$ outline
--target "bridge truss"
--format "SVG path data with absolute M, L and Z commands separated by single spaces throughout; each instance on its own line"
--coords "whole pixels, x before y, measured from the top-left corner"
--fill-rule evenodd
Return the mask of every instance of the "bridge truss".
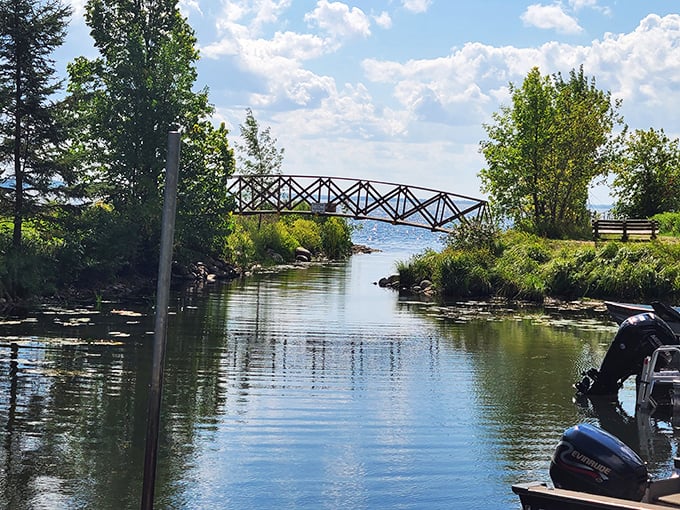
M 234 175 L 229 180 L 227 191 L 234 197 L 236 205 L 235 213 L 243 215 L 280 213 L 327 215 L 387 222 L 397 225 L 408 225 L 448 233 L 458 224 L 489 220 L 487 201 L 451 193 L 414 186 L 348 178 L 274 174 L 270 175 Z

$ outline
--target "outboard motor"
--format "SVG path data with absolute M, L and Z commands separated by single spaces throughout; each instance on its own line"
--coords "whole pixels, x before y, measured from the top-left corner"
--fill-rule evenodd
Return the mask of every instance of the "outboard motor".
M 584 378 L 574 385 L 579 393 L 585 395 L 616 395 L 626 379 L 633 374 L 637 376 L 641 374 L 645 357 L 649 356 L 659 347 L 663 345 L 679 345 L 680 341 L 676 336 L 670 326 L 654 313 L 643 313 L 628 318 L 622 322 L 602 362 L 599 370 L 592 368 L 584 373 Z
M 566 430 L 556 448 L 550 466 L 550 476 L 555 487 L 636 501 L 641 501 L 648 485 L 648 472 L 644 463 L 634 451 L 613 435 L 595 426 L 583 423 Z

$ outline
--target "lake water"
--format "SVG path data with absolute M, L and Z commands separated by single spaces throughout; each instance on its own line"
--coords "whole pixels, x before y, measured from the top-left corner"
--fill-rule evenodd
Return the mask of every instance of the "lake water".
M 384 251 L 354 256 L 349 261 L 254 276 L 242 280 L 176 292 L 171 301 L 159 449 L 156 509 L 518 509 L 520 503 L 511 491 L 512 483 L 548 479 L 549 458 L 564 429 L 584 420 L 616 433 L 642 454 L 654 476 L 668 474 L 678 441 L 669 425 L 636 420 L 630 385 L 622 389 L 620 402 L 599 408 L 574 402 L 571 386 L 585 369 L 600 362 L 617 329 L 604 312 L 586 314 L 552 309 L 508 309 L 500 305 L 469 303 L 442 306 L 402 297 L 373 283 L 395 271 L 395 262 L 438 242 L 436 234 L 368 222 L 354 240 Z M 62 309 L 49 306 L 27 316 L 0 322 L 0 425 L 2 429 L 0 507 L 15 509 L 123 509 L 140 507 L 153 325 L 152 303 L 129 304 L 105 303 L 100 308 Z

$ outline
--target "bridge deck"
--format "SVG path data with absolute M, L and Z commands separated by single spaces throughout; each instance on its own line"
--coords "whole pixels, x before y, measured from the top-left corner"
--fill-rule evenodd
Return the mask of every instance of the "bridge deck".
M 236 200 L 236 214 L 290 213 L 331 215 L 359 219 L 368 219 L 429 229 L 433 231 L 450 232 L 459 222 L 467 223 L 473 220 L 483 221 L 488 219 L 487 201 L 422 187 L 348 178 L 274 174 L 276 175 L 235 175 L 230 178 L 228 190 Z

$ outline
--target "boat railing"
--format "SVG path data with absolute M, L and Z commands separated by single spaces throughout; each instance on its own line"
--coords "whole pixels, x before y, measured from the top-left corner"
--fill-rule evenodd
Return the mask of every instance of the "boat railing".
M 637 394 L 637 406 L 644 409 L 653 409 L 657 407 L 658 403 L 653 395 L 654 389 L 657 385 L 662 384 L 668 386 L 672 386 L 670 402 L 674 408 L 680 408 L 680 346 L 663 346 L 656 349 L 651 356 L 646 357 L 644 361 L 639 383 Z

